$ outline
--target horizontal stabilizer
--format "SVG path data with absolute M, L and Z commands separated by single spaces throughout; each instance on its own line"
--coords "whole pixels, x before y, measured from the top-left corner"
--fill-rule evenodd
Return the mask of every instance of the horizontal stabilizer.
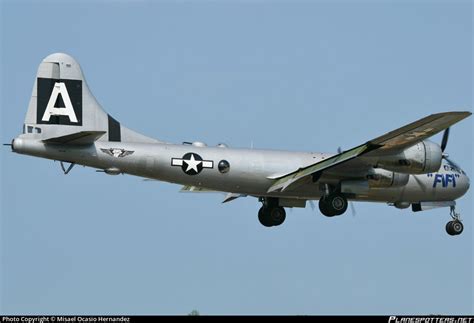
M 86 145 L 94 143 L 96 141 L 106 133 L 105 131 L 82 131 L 79 132 L 63 136 L 49 138 L 43 140 L 44 143 L 53 144 L 61 144 L 82 145 Z

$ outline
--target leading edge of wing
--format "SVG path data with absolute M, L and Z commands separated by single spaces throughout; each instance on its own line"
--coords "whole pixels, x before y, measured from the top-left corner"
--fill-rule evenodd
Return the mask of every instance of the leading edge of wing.
M 466 111 L 456 111 L 454 112 L 448 112 L 433 114 L 423 118 L 371 140 L 368 143 L 381 146 L 381 150 L 389 150 L 407 148 L 444 130 L 454 124 L 470 116 L 473 113 Z
M 307 176 L 340 164 L 350 160 L 359 156 L 362 154 L 372 150 L 378 148 L 378 146 L 371 145 L 367 143 L 335 155 L 327 159 L 325 159 L 309 166 L 297 170 L 280 178 L 269 188 L 267 192 L 283 191 L 291 185 L 301 179 Z
M 393 149 L 401 149 L 414 144 L 434 135 L 456 123 L 471 115 L 471 112 L 463 111 L 465 112 L 449 112 L 433 114 L 383 135 L 367 142 L 366 143 L 306 167 L 302 168 L 276 179 L 276 182 L 269 188 L 267 192 L 283 191 L 296 182 L 305 177 L 327 169 L 343 163 L 369 152 L 380 149 L 388 150 Z

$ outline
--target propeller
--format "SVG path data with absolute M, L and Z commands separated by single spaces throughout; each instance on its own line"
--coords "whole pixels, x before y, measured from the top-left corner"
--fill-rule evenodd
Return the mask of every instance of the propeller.
M 441 147 L 442 153 L 443 151 L 442 158 L 444 159 L 450 164 L 457 168 L 460 168 L 457 164 L 448 158 L 449 156 L 449 154 L 445 153 L 445 149 L 446 149 L 449 137 L 450 130 L 449 126 L 444 132 L 443 135 L 440 147 Z
M 351 201 L 349 201 L 349 203 L 351 210 L 352 216 L 355 217 L 356 215 L 356 209 L 353 202 Z
M 312 210 L 313 212 L 315 209 L 315 202 L 314 204 L 313 200 L 309 200 L 309 203 Z
M 450 129 L 449 127 L 444 131 L 441 144 L 440 148 L 441 147 L 442 152 L 444 152 L 446 148 L 448 141 Z

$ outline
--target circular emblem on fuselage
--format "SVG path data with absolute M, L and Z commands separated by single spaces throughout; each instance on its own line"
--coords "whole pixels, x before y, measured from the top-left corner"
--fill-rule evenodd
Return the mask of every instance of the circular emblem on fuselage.
M 172 158 L 171 163 L 172 166 L 180 166 L 184 173 L 188 175 L 196 175 L 200 173 L 204 168 L 213 168 L 213 161 L 208 160 L 204 160 L 201 156 L 195 153 L 190 152 L 185 154 L 182 158 Z
M 184 172 L 189 175 L 195 175 L 201 172 L 203 168 L 202 163 L 202 159 L 200 155 L 192 153 L 188 153 L 183 156 L 183 164 L 181 167 Z

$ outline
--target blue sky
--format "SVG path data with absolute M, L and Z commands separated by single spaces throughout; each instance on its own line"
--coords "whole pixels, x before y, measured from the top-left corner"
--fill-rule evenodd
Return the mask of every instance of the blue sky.
M 341 146 L 346 149 L 432 113 L 451 110 L 472 110 L 472 3 L 468 1 L 399 2 L 385 1 L 287 2 L 253 1 L 199 2 L 94 1 L 65 3 L 57 1 L 1 1 L 1 141 L 7 143 L 21 131 L 38 64 L 48 54 L 59 51 L 69 53 L 80 62 L 92 92 L 107 111 L 125 125 L 144 134 L 172 142 L 203 140 L 211 146 L 223 141 L 230 146 L 332 152 Z M 285 225 L 268 230 L 257 222 L 257 199 L 248 198 L 221 205 L 222 195 L 177 193 L 181 187 L 167 183 L 147 182 L 133 176 L 110 176 L 77 166 L 67 177 L 62 174 L 58 163 L 14 154 L 6 147 L 1 150 L 1 313 L 113 314 L 185 314 L 196 308 L 203 314 L 439 314 L 474 313 L 472 192 L 458 201 L 458 209 L 464 217 L 465 232 L 454 239 L 446 234 L 444 227 L 450 216 L 446 208 L 416 214 L 382 204 L 354 203 L 358 214 L 329 219 L 310 208 L 289 210 Z M 450 156 L 472 176 L 472 117 L 452 127 L 448 149 Z

